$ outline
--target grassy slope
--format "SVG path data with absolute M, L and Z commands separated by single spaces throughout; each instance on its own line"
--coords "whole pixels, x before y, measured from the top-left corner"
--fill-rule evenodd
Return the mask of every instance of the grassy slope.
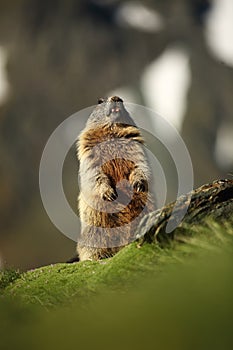
M 2 291 L 7 295 L 20 297 L 24 302 L 32 304 L 38 304 L 47 307 L 55 306 L 59 304 L 69 303 L 75 299 L 85 303 L 88 298 L 94 294 L 102 293 L 102 290 L 126 291 L 136 284 L 145 275 L 152 274 L 155 276 L 161 274 L 165 265 L 172 265 L 183 262 L 185 264 L 196 251 L 206 250 L 212 249 L 212 247 L 222 245 L 232 237 L 232 228 L 231 224 L 223 226 L 213 222 L 209 222 L 207 227 L 203 226 L 186 227 L 178 230 L 177 238 L 182 237 L 182 243 L 175 241 L 162 248 L 155 244 L 145 244 L 139 248 L 136 243 L 132 244 L 121 251 L 113 258 L 97 262 L 85 262 L 74 264 L 58 264 L 44 267 L 26 272 L 19 276 L 10 271 L 10 279 L 7 272 L 2 277 L 2 281 L 6 281 L 2 285 Z
M 64 349 L 68 348 L 101 349 L 106 347 L 112 349 L 137 349 L 142 348 L 173 349 L 232 349 L 233 343 L 232 325 L 233 321 L 233 258 L 233 229 L 231 224 L 219 224 L 211 222 L 206 226 L 187 227 L 179 230 L 178 241 L 164 248 L 147 244 L 140 248 L 133 244 L 123 250 L 113 258 L 102 262 L 86 262 L 72 265 L 60 264 L 30 271 L 19 276 L 5 274 L 2 290 L 4 297 L 0 302 L 0 349 Z M 21 299 L 9 297 L 14 295 Z

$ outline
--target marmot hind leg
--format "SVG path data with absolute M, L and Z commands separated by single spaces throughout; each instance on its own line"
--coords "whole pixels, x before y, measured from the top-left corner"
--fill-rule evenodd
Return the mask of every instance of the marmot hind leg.
M 96 248 L 81 246 L 78 245 L 77 250 L 79 256 L 79 260 L 81 261 L 90 260 L 90 261 L 104 259 L 102 258 L 107 258 L 111 257 L 115 254 L 121 249 L 120 247 L 112 248 Z

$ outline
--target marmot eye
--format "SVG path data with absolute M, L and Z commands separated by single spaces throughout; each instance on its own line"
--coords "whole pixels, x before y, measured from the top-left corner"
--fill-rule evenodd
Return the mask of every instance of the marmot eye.
M 104 102 L 104 98 L 99 98 L 98 100 L 98 104 L 100 104 Z
M 113 96 L 110 98 L 112 102 L 123 102 L 123 101 L 120 97 L 116 96 Z

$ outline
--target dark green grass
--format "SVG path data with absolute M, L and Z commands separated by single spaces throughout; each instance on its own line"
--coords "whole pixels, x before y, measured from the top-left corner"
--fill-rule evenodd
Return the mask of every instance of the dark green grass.
M 9 285 L 14 282 L 14 281 L 20 277 L 20 272 L 14 269 L 8 269 L 0 271 L 0 291 L 4 289 Z

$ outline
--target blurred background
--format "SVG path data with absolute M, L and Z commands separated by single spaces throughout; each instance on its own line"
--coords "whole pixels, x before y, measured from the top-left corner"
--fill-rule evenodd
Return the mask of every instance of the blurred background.
M 0 267 L 13 266 L 22 270 L 60 261 L 65 261 L 75 253 L 75 243 L 61 234 L 50 221 L 41 202 L 38 180 L 40 158 L 47 139 L 57 126 L 70 115 L 84 108 L 95 104 L 98 98 L 117 92 L 126 101 L 148 106 L 160 114 L 176 127 L 185 141 L 193 161 L 195 187 L 218 178 L 232 177 L 233 158 L 233 0 L 143 0 L 139 1 L 121 0 L 51 0 L 44 2 L 37 0 L 0 0 L 0 200 Z M 65 161 L 66 176 L 63 184 L 74 208 L 78 191 L 76 179 L 78 168 L 73 148 Z

